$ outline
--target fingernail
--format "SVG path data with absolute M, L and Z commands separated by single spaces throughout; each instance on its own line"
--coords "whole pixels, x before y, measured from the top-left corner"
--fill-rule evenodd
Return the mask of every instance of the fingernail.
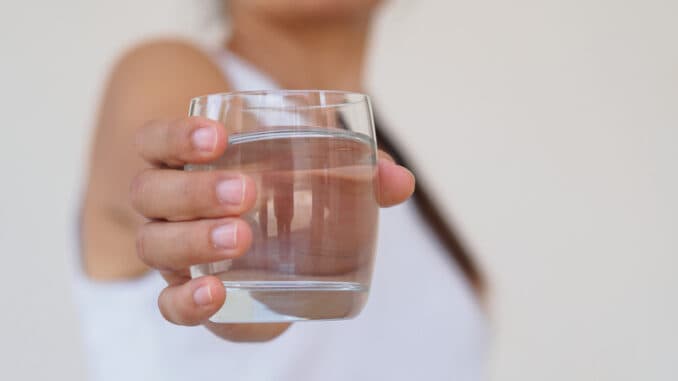
M 201 127 L 193 132 L 191 136 L 192 142 L 195 148 L 201 151 L 213 151 L 216 145 L 216 131 L 214 127 Z
M 233 179 L 228 179 L 221 182 L 217 185 L 217 194 L 220 201 L 224 203 L 235 205 L 239 205 L 243 202 L 245 186 L 244 182 L 242 178 L 235 178 Z
M 208 285 L 205 285 L 198 288 L 193 294 L 193 298 L 195 303 L 202 306 L 208 305 L 212 303 L 212 298 L 211 291 Z
M 233 223 L 220 226 L 216 228 L 211 231 L 211 239 L 213 244 L 215 248 L 220 249 L 232 249 L 236 247 L 237 233 L 237 225 Z

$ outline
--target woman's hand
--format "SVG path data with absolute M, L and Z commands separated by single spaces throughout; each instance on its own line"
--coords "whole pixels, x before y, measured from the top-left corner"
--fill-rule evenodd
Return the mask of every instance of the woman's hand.
M 156 121 L 147 124 L 137 132 L 137 149 L 142 158 L 154 167 L 137 173 L 131 185 L 131 201 L 135 210 L 151 221 L 139 228 L 137 236 L 137 254 L 144 263 L 160 271 L 169 284 L 158 298 L 159 310 L 168 321 L 182 325 L 204 324 L 218 336 L 235 341 L 260 341 L 272 339 L 284 331 L 290 324 L 284 323 L 250 324 L 215 324 L 206 320 L 222 306 L 227 296 L 220 280 L 212 275 L 191 280 L 189 265 L 211 262 L 238 257 L 247 251 L 252 241 L 252 235 L 249 225 L 238 217 L 253 207 L 256 197 L 256 186 L 252 179 L 243 174 L 229 171 L 186 172 L 180 169 L 187 163 L 205 163 L 219 158 L 227 148 L 226 130 L 217 122 L 203 118 L 193 117 L 167 122 Z M 378 199 L 381 206 L 391 206 L 405 201 L 414 191 L 414 177 L 408 170 L 395 164 L 389 156 L 380 151 L 378 174 L 380 183 Z

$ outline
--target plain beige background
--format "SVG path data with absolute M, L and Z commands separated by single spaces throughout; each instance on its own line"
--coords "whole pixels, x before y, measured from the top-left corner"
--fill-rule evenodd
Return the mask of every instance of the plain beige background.
M 678 380 L 678 102 L 678 3 L 674 0 L 560 0 L 470 1 L 400 0 L 388 5 L 376 31 L 369 81 L 379 108 L 420 166 L 476 250 L 494 287 L 491 304 L 494 343 L 489 373 L 492 380 Z M 0 104 L 3 125 L 0 146 L 2 167 L 0 246 L 4 271 L 0 289 L 0 366 L 3 380 L 84 379 L 83 357 L 69 279 L 75 247 L 75 217 L 94 113 L 104 77 L 112 59 L 131 43 L 149 36 L 172 34 L 213 41 L 215 27 L 208 0 L 42 1 L 4 1 L 0 7 Z

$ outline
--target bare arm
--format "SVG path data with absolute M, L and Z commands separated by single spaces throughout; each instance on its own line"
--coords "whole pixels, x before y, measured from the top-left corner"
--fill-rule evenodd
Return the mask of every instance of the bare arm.
M 129 184 L 136 173 L 149 166 L 137 153 L 135 142 L 137 130 L 150 120 L 171 120 L 186 116 L 189 101 L 193 96 L 228 90 L 228 86 L 218 67 L 214 66 L 205 55 L 186 44 L 176 42 L 157 42 L 141 46 L 128 53 L 114 68 L 101 103 L 91 155 L 88 186 L 84 206 L 82 234 L 85 270 L 90 277 L 101 280 L 128 278 L 141 275 L 148 269 L 135 255 L 135 244 L 136 230 L 146 220 L 133 210 L 129 202 Z

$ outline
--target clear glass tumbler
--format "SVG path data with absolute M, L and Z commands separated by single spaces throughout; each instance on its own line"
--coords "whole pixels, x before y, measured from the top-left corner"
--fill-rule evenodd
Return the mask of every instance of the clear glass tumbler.
M 376 148 L 373 118 L 369 98 L 364 94 L 336 91 L 279 90 L 215 94 L 194 98 L 190 105 L 189 116 L 202 116 L 223 123 L 228 133 L 228 147 L 221 158 L 206 165 L 185 165 L 187 171 L 216 170 L 230 170 L 243 173 L 253 178 L 257 185 L 257 200 L 254 208 L 242 216 L 252 227 L 253 243 L 248 252 L 236 259 L 192 266 L 190 274 L 194 277 L 210 274 L 220 277 L 226 289 L 226 303 L 210 320 L 217 322 L 275 322 L 326 319 L 344 319 L 356 316 L 366 303 L 373 268 L 378 222 Z

